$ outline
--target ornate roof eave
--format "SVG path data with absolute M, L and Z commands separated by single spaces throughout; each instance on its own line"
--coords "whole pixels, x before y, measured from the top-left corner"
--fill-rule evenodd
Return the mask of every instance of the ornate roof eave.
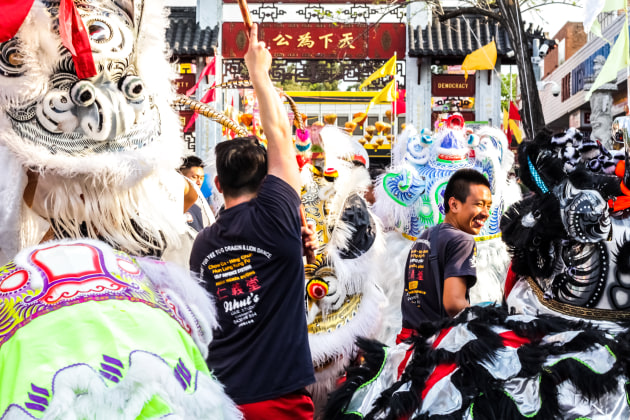
M 414 57 L 428 56 L 446 58 L 462 58 L 474 51 L 489 43 L 494 39 L 497 46 L 497 55 L 505 65 L 515 60 L 507 54 L 513 49 L 505 29 L 497 22 L 484 16 L 465 15 L 450 19 L 444 22 L 440 22 L 437 15 L 425 29 L 419 26 L 410 29 L 409 56 Z
M 169 26 L 166 31 L 166 40 L 173 55 L 178 56 L 214 56 L 218 43 L 218 27 L 212 28 L 209 27 L 201 28 L 196 21 L 196 7 L 169 7 Z

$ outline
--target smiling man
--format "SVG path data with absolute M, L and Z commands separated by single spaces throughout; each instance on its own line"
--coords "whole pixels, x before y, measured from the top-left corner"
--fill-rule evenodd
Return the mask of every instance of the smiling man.
M 476 248 L 473 236 L 479 234 L 489 216 L 492 200 L 489 182 L 484 175 L 474 169 L 461 169 L 453 174 L 446 187 L 444 197 L 445 216 L 444 222 L 424 231 L 414 244 L 408 257 L 405 270 L 405 288 L 402 300 L 403 329 L 399 337 L 399 342 L 412 334 L 422 322 L 438 320 L 448 316 L 453 317 L 469 305 L 468 290 L 476 283 L 476 270 L 475 266 Z

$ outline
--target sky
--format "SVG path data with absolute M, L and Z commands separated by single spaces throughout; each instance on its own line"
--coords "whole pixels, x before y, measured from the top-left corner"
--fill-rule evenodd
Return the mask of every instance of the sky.
M 541 26 L 544 32 L 548 32 L 551 38 L 562 28 L 566 22 L 582 22 L 584 11 L 583 6 L 584 2 L 590 0 L 578 0 L 576 3 L 578 7 L 567 5 L 552 4 L 539 7 L 537 11 L 531 11 L 523 14 L 524 22 L 531 22 L 536 26 Z

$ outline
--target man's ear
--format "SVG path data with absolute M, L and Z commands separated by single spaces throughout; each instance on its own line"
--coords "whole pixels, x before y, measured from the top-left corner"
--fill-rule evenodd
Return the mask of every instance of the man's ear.
M 450 197 L 448 202 L 450 211 L 454 211 L 455 213 L 459 211 L 459 206 L 460 202 L 454 197 Z
M 216 177 L 215 175 L 214 179 L 214 183 L 216 187 L 218 192 L 222 194 L 223 192 L 217 175 Z

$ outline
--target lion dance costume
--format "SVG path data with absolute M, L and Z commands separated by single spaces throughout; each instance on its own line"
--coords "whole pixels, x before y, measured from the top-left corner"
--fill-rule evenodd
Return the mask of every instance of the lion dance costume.
M 32 0 L 0 3 L 0 156 L 2 204 L 0 211 L 0 394 L 0 417 L 4 420 L 24 419 L 241 418 L 238 411 L 209 373 L 204 360 L 215 323 L 211 300 L 183 268 L 151 258 L 169 247 L 177 247 L 183 203 L 183 179 L 174 172 L 183 154 L 178 121 L 171 107 L 172 96 L 162 28 L 166 27 L 161 7 L 138 0 L 85 2 Z
M 367 172 L 368 156 L 363 147 L 344 132 L 333 126 L 327 125 L 319 131 L 314 129 L 312 145 L 310 139 L 303 141 L 297 140 L 296 145 L 300 152 L 309 151 L 310 163 L 304 165 L 301 172 L 303 183 L 302 200 L 307 221 L 314 224 L 321 244 L 314 263 L 305 265 L 309 340 L 317 382 L 310 387 L 317 410 L 316 415 L 321 413 L 328 394 L 332 390 L 343 373 L 345 365 L 356 357 L 357 349 L 355 342 L 360 336 L 382 339 L 382 320 L 381 311 L 386 302 L 380 283 L 383 279 L 380 268 L 385 254 L 382 228 L 378 219 L 373 216 L 363 196 L 371 181 Z

